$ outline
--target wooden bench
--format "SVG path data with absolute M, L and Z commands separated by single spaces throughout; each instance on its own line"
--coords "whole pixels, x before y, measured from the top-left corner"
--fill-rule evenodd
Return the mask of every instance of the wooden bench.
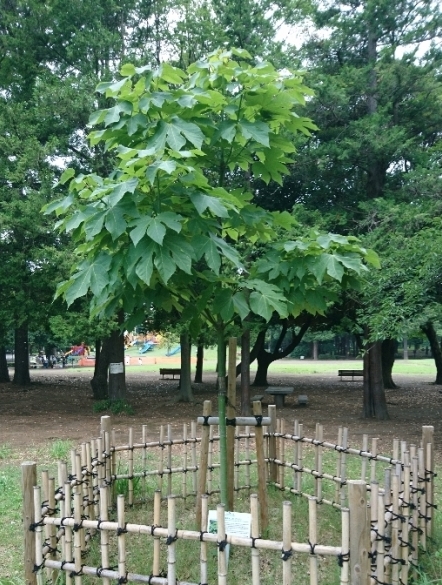
M 274 402 L 278 409 L 284 407 L 285 397 L 286 396 L 294 392 L 294 387 L 278 387 L 268 387 L 265 391 L 266 394 L 271 394 L 274 398 Z
M 350 381 L 355 381 L 355 377 L 362 377 L 364 373 L 363 370 L 338 370 L 338 376 L 340 376 L 342 381 L 344 376 L 345 377 L 351 376 L 352 380 Z
M 162 379 L 171 379 L 169 378 L 165 378 L 165 376 L 172 376 L 172 379 L 175 379 L 175 375 L 176 376 L 180 377 L 181 373 L 181 369 L 179 368 L 160 368 L 160 374 L 162 377 Z
M 307 395 L 298 395 L 298 405 L 301 406 L 308 406 L 308 399 Z

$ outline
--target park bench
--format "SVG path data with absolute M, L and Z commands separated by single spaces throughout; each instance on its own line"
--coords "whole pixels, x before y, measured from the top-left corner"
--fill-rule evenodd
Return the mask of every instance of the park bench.
M 278 387 L 274 386 L 272 387 L 268 387 L 265 391 L 266 394 L 271 394 L 274 398 L 274 402 L 277 408 L 281 408 L 284 407 L 285 400 L 285 396 L 294 393 L 294 387 Z
M 175 375 L 176 376 L 180 377 L 181 373 L 181 369 L 179 368 L 160 368 L 160 374 L 162 377 L 162 379 L 171 379 L 169 378 L 165 378 L 165 376 L 172 376 L 172 379 L 175 379 Z
M 343 377 L 347 377 L 351 376 L 352 380 L 350 381 L 355 381 L 355 377 L 362 377 L 363 375 L 363 370 L 338 370 L 338 376 L 342 377 L 341 378 L 341 382 L 343 379 Z
M 298 405 L 301 406 L 308 406 L 308 399 L 307 395 L 298 395 Z

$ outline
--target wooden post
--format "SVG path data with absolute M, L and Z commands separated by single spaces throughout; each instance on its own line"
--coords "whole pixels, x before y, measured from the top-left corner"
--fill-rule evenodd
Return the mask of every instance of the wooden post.
M 267 497 L 266 474 L 264 447 L 263 430 L 262 426 L 255 426 L 255 441 L 257 457 L 258 477 L 258 495 L 260 507 L 261 529 L 264 532 L 268 527 L 268 506 Z M 253 412 L 254 416 L 262 416 L 262 406 L 260 401 L 255 401 L 253 404 Z
M 24 564 L 26 585 L 36 585 L 37 581 L 36 575 L 33 571 L 35 563 L 35 533 L 28 528 L 35 522 L 34 495 L 34 488 L 37 484 L 36 469 L 36 462 L 27 461 L 22 463 L 22 483 L 23 505 L 23 514 L 22 514 L 24 534 Z
M 207 542 L 201 540 L 200 551 L 200 583 L 208 583 L 208 569 L 207 546 Z M 208 495 L 202 495 L 201 498 L 202 508 L 200 529 L 202 534 L 207 531 L 208 509 Z
M 101 563 L 101 567 L 107 568 L 111 566 L 109 561 L 110 557 L 109 552 L 109 535 L 108 531 L 104 530 L 100 530 Z M 106 485 L 105 487 L 100 487 L 99 494 L 100 492 L 100 518 L 101 522 L 105 522 L 109 519 L 108 515 L 108 511 L 109 507 L 108 500 L 109 489 Z M 111 581 L 109 578 L 103 577 L 103 585 L 110 585 Z
M 236 361 L 237 339 L 233 337 L 229 339 L 228 372 L 227 402 L 226 413 L 226 419 L 229 421 L 234 421 L 236 414 Z M 235 436 L 235 426 L 232 424 L 227 424 L 226 430 L 227 452 L 227 510 L 234 511 L 234 468 L 235 458 L 234 454 Z
M 434 426 L 422 426 L 422 446 L 424 450 L 426 485 L 426 515 L 429 519 L 427 526 L 427 535 L 433 538 L 434 534 L 433 510 L 434 500 Z
M 278 473 L 277 466 L 274 462 L 277 456 L 276 447 L 276 439 L 275 435 L 277 426 L 276 411 L 276 405 L 268 405 L 268 414 L 270 418 L 269 435 L 268 442 L 269 440 L 269 446 L 268 450 L 270 462 L 270 481 L 276 483 Z
M 258 498 L 256 494 L 251 494 L 250 498 L 251 518 L 251 537 L 255 539 L 260 537 L 259 524 L 259 516 L 258 509 L 259 505 Z M 252 581 L 253 585 L 260 585 L 260 557 L 259 548 L 253 547 L 251 552 L 252 568 Z
M 340 585 L 348 585 L 349 581 L 349 509 L 344 507 L 341 511 L 342 524 L 341 531 L 342 565 L 340 579 Z
M 225 507 L 222 503 L 217 505 L 217 526 L 218 548 L 218 585 L 227 585 L 227 562 L 226 549 L 225 545 L 221 546 L 221 543 L 224 543 L 226 537 L 225 526 Z M 170 581 L 170 584 L 175 583 L 175 581 Z
M 312 550 L 309 559 L 310 585 L 318 585 L 318 558 L 315 553 L 314 549 L 317 543 L 317 498 L 309 496 L 308 500 L 309 508 L 309 542 Z
M 125 525 L 126 527 L 125 518 L 125 501 L 124 496 L 120 494 L 117 497 L 117 511 L 118 533 L 117 539 L 118 547 L 118 570 L 119 582 L 124 582 L 127 576 L 126 573 L 126 546 Z
M 289 501 L 283 501 L 283 548 L 282 552 L 283 570 L 283 577 L 282 581 L 283 585 L 291 585 L 292 581 L 291 558 L 292 554 L 291 525 L 291 521 L 292 503 Z
M 347 480 L 350 515 L 350 581 L 351 585 L 369 585 L 370 581 L 370 567 L 368 554 L 370 546 L 370 524 L 367 511 L 367 487 L 365 481 L 359 480 Z
M 209 439 L 210 431 L 210 426 L 203 423 L 201 438 L 201 446 L 200 459 L 198 483 L 198 488 L 196 506 L 196 523 L 198 527 L 201 525 L 201 497 L 206 491 L 206 486 L 208 462 Z M 210 417 L 212 405 L 210 400 L 205 400 L 203 406 L 203 417 Z

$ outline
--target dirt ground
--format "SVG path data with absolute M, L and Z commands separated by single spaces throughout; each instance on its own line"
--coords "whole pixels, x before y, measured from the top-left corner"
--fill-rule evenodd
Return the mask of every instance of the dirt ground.
M 324 424 L 324 439 L 336 442 L 339 426 L 348 426 L 351 444 L 360 446 L 363 433 L 380 438 L 380 451 L 390 453 L 393 437 L 419 445 L 422 425 L 435 425 L 436 459 L 442 461 L 442 454 L 438 446 L 442 444 L 442 387 L 433 385 L 430 377 L 395 376 L 395 381 L 401 388 L 386 391 L 390 421 L 381 421 L 361 419 L 362 395 L 362 382 L 341 382 L 337 376 L 315 375 L 268 376 L 270 385 L 295 386 L 294 395 L 288 398 L 285 407 L 277 413 L 285 419 L 287 430 L 291 429 L 295 418 L 304 423 L 304 434 L 312 436 L 317 422 Z M 76 444 L 98 436 L 101 413 L 94 413 L 92 395 L 89 382 L 92 375 L 91 370 L 69 370 L 55 369 L 31 371 L 32 385 L 25 389 L 9 384 L 0 384 L 0 443 L 19 448 L 39 446 L 57 439 L 70 439 Z M 134 415 L 113 416 L 113 425 L 122 440 L 127 440 L 129 426 L 135 429 L 135 440 L 141 439 L 141 425 L 147 425 L 148 441 L 158 438 L 159 425 L 169 423 L 181 434 L 182 424 L 188 423 L 202 413 L 203 400 L 212 399 L 214 413 L 217 407 L 214 375 L 205 375 L 205 384 L 194 384 L 194 404 L 176 403 L 177 381 L 160 381 L 158 374 L 127 370 L 128 402 L 134 407 Z M 309 402 L 308 407 L 297 407 L 298 394 L 307 394 Z M 252 388 L 252 394 L 260 393 L 258 388 Z M 264 411 L 267 402 L 264 398 Z

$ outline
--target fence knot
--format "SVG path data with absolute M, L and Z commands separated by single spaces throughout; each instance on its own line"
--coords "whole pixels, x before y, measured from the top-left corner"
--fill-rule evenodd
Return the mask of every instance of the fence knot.
M 313 555 L 315 554 L 315 551 L 316 543 L 314 544 L 311 543 L 309 539 L 308 542 L 308 543 L 310 547 L 310 554 Z
M 226 418 L 226 426 L 231 426 L 235 427 L 236 425 L 236 418 Z
M 32 523 L 29 525 L 29 529 L 30 531 L 35 532 L 35 531 L 37 527 L 41 527 L 45 525 L 44 520 L 45 519 L 42 519 L 38 522 Z
M 220 552 L 223 552 L 225 549 L 228 543 L 227 539 L 227 535 L 226 535 L 224 540 L 216 542 Z
M 256 425 L 256 427 L 262 427 L 262 423 L 263 417 L 262 415 L 255 415 Z
M 123 585 L 127 583 L 128 581 L 128 572 L 126 572 L 125 576 L 121 576 L 118 580 L 118 584 L 121 585 Z
M 261 539 L 261 536 L 257 536 L 259 537 L 253 537 L 251 538 L 252 542 L 251 548 L 256 548 L 256 544 L 255 544 L 257 540 Z
M 285 561 L 289 560 L 292 556 L 293 552 L 292 549 L 286 550 L 282 549 L 281 554 L 282 554 L 281 558 L 284 562 Z
M 202 543 L 204 539 L 204 535 L 207 534 L 207 531 L 200 531 L 200 538 L 199 538 Z
M 350 553 L 348 552 L 346 553 L 342 553 L 338 554 L 337 558 L 339 567 L 343 567 L 343 566 L 345 562 L 349 562 L 350 558 Z
M 166 540 L 166 545 L 168 545 L 168 546 L 172 544 L 178 539 L 177 533 L 176 531 L 175 535 L 169 535 Z
M 126 526 L 127 528 L 127 523 L 125 523 L 124 527 L 118 527 L 117 530 L 117 536 L 120 536 L 127 533 L 128 532 Z

